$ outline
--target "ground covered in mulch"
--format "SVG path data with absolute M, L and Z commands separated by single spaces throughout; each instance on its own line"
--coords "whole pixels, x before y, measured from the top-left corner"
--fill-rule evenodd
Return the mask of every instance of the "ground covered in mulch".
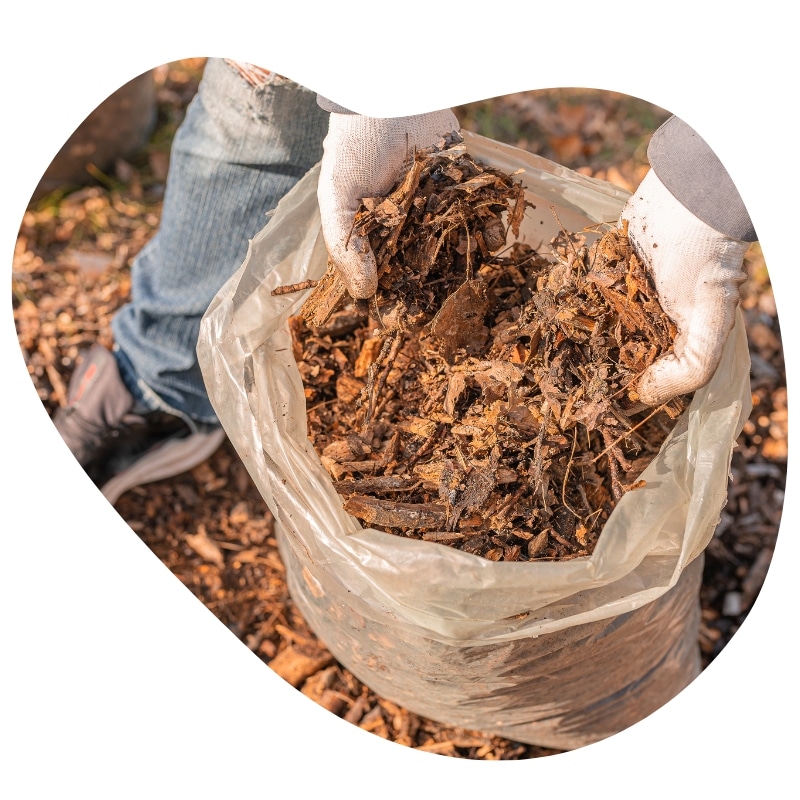
M 226 442 L 210 460 L 185 475 L 130 491 L 117 502 L 117 511 L 176 577 L 259 657 L 299 690 L 350 723 L 400 744 L 453 757 L 491 760 L 542 757 L 555 751 L 442 725 L 415 715 L 374 694 L 338 664 L 306 625 L 288 595 L 269 511 L 231 445 Z M 83 186 L 66 186 L 32 202 L 22 221 L 13 266 L 13 305 L 20 346 L 40 399 L 51 414 L 65 401 L 65 388 L 82 349 L 97 341 L 111 344 L 110 319 L 129 294 L 131 261 L 157 228 L 164 187 L 169 142 L 201 75 L 202 59 L 168 64 L 156 71 L 159 123 L 149 145 L 136 155 L 92 175 Z M 715 658 L 743 623 L 764 581 L 778 532 L 785 486 L 787 454 L 786 384 L 780 331 L 767 271 L 758 245 L 751 246 L 746 258 L 748 278 L 741 290 L 751 352 L 753 408 L 733 456 L 728 502 L 707 553 L 703 584 L 700 644 L 704 667 Z M 528 149 L 573 168 L 633 190 L 646 170 L 646 137 L 668 116 L 663 110 L 622 95 L 577 90 L 519 93 L 456 109 L 463 126 Z

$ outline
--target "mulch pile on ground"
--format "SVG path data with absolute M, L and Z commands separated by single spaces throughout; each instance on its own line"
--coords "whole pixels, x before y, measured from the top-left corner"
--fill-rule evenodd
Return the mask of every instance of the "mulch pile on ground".
M 645 368 L 671 347 L 675 331 L 623 229 L 610 229 L 588 247 L 586 235 L 562 230 L 546 256 L 517 241 L 526 204 L 524 189 L 512 176 L 475 162 L 460 143 L 417 155 L 404 177 L 387 197 L 368 199 L 356 218 L 352 235 L 370 239 L 378 266 L 380 288 L 370 301 L 349 302 L 344 286 L 331 266 L 293 322 L 295 354 L 306 389 L 310 436 L 344 501 L 344 508 L 368 526 L 401 535 L 443 543 L 492 560 L 566 559 L 590 554 L 617 500 L 643 483 L 637 477 L 654 456 L 685 405 L 682 397 L 655 409 L 639 404 L 634 385 Z

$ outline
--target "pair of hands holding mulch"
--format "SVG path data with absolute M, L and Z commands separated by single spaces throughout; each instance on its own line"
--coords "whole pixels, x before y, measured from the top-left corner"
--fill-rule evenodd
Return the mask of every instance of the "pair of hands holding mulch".
M 295 351 L 308 398 L 310 436 L 344 499 L 345 509 L 371 527 L 446 544 L 495 560 L 563 559 L 590 554 L 617 499 L 641 483 L 635 478 L 658 451 L 687 395 L 710 380 L 733 322 L 747 243 L 726 238 L 695 217 L 667 191 L 652 169 L 624 208 L 618 224 L 587 249 L 583 235 L 564 231 L 552 243 L 554 261 L 516 243 L 506 248 L 505 223 L 516 236 L 525 207 L 524 192 L 508 175 L 475 163 L 458 143 L 458 123 L 450 110 L 389 121 L 332 112 L 318 188 L 323 233 L 330 256 L 328 273 L 303 307 L 306 326 L 294 323 Z M 352 308 L 337 311 L 347 294 L 361 302 Z
M 636 252 L 651 273 L 664 310 L 676 324 L 678 331 L 673 352 L 652 365 L 639 380 L 638 396 L 648 405 L 657 405 L 674 396 L 689 393 L 706 384 L 716 368 L 739 301 L 738 287 L 744 279 L 743 260 L 749 243 L 730 239 L 702 222 L 676 200 L 651 169 L 632 196 L 619 218 L 628 221 L 627 231 Z M 362 198 L 384 195 L 391 189 L 410 153 L 430 147 L 443 137 L 459 130 L 459 123 L 450 109 L 421 115 L 389 119 L 370 118 L 355 114 L 332 113 L 324 149 L 318 193 L 324 238 L 330 254 L 353 298 L 371 298 L 377 287 L 376 264 L 368 242 L 352 233 L 353 220 Z

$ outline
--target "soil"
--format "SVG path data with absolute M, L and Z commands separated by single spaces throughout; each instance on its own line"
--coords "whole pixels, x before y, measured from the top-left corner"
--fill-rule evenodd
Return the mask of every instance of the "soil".
M 288 595 L 269 512 L 231 445 L 226 442 L 209 460 L 191 472 L 128 492 L 115 505 L 120 515 L 182 583 L 267 664 L 299 690 L 353 725 L 405 746 L 459 758 L 489 760 L 538 758 L 558 752 L 439 724 L 409 712 L 374 694 L 336 662 L 301 618 Z M 157 228 L 166 172 L 168 144 L 202 73 L 202 59 L 168 64 L 156 71 L 159 121 L 147 147 L 106 174 L 97 172 L 81 186 L 64 186 L 31 204 L 22 221 L 13 266 L 13 306 L 20 346 L 39 397 L 50 414 L 65 400 L 65 388 L 82 350 L 96 341 L 111 344 L 109 320 L 129 295 L 131 261 Z M 759 246 L 752 245 L 746 257 L 748 277 L 741 291 L 752 361 L 753 411 L 734 450 L 728 501 L 707 552 L 701 596 L 702 618 L 699 643 L 704 668 L 720 653 L 748 615 L 764 581 L 777 537 L 785 488 L 787 453 L 786 382 L 780 331 L 768 275 Z M 644 143 L 667 112 L 609 92 L 523 93 L 456 110 L 465 125 L 632 190 L 645 172 Z M 487 130 L 480 121 L 515 119 L 513 129 Z M 496 118 L 484 113 L 488 103 L 495 103 Z

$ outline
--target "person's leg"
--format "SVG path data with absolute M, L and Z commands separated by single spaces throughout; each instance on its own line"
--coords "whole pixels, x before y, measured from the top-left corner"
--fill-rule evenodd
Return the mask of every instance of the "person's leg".
M 165 410 L 197 422 L 217 422 L 202 380 L 195 352 L 201 318 L 217 291 L 241 264 L 247 252 L 248 241 L 267 223 L 266 215 L 306 171 L 320 159 L 329 115 L 317 106 L 315 93 L 279 76 L 271 76 L 264 85 L 253 87 L 236 69 L 220 59 L 209 60 L 201 84 L 174 139 L 160 229 L 136 259 L 132 269 L 132 299 L 112 320 L 117 358 L 127 387 L 147 408 Z
M 267 222 L 267 214 L 321 156 L 328 116 L 317 106 L 315 94 L 281 77 L 240 70 L 216 58 L 208 62 L 200 87 L 173 142 L 160 228 L 132 265 L 132 300 L 118 311 L 111 323 L 115 339 L 114 356 L 99 344 L 85 354 L 69 385 L 67 406 L 56 413 L 53 421 L 75 457 L 112 504 L 125 491 L 140 484 L 169 477 L 190 469 L 212 454 L 224 437 L 206 392 L 196 355 L 200 320 L 217 291 L 242 263 L 250 240 Z M 255 86 L 244 75 L 257 80 Z

